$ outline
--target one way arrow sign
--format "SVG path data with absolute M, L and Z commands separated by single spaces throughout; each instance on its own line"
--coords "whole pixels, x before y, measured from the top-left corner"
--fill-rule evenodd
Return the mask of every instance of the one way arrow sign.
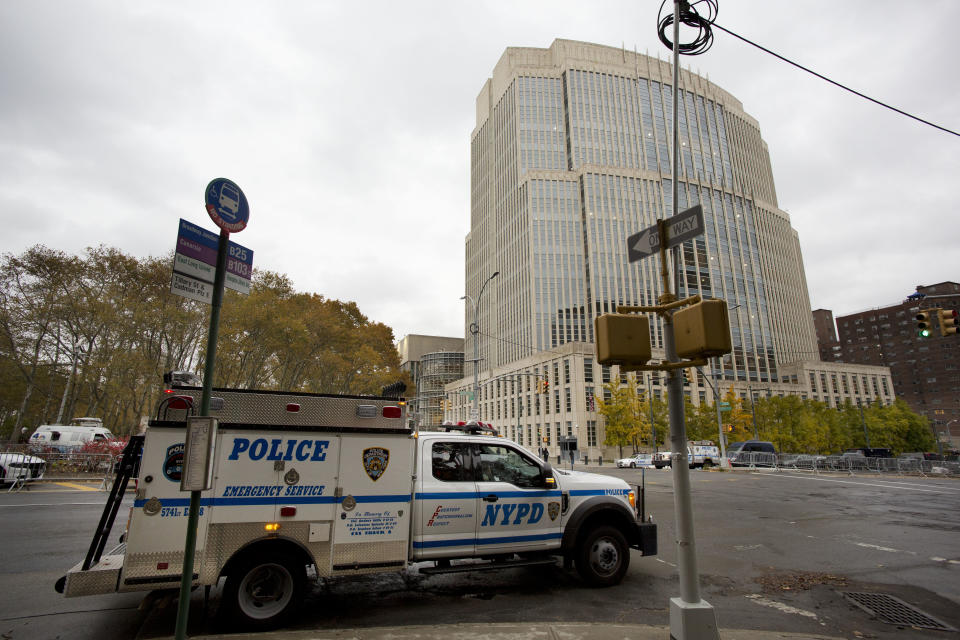
M 666 221 L 667 248 L 671 248 L 691 238 L 703 234 L 705 230 L 701 205 L 697 205 L 680 213 Z M 657 226 L 655 225 L 628 237 L 628 262 L 634 262 L 658 252 L 660 248 L 660 239 Z

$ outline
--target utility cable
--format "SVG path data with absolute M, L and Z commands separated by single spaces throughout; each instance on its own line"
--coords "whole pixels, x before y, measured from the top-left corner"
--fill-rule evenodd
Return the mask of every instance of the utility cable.
M 717 28 L 740 40 L 757 48 L 781 60 L 813 75 L 853 94 L 900 114 L 947 133 L 960 137 L 960 133 L 933 123 L 916 116 L 866 95 L 831 79 L 770 50 L 713 22 L 712 26 Z

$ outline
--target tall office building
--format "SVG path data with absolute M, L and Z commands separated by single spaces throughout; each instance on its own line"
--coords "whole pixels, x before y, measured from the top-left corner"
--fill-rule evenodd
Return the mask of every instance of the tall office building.
M 755 121 L 736 98 L 699 75 L 681 71 L 679 114 L 679 176 L 672 176 L 672 69 L 669 63 L 622 49 L 558 39 L 548 48 L 507 48 L 476 100 L 476 125 L 471 138 L 471 225 L 466 241 L 466 289 L 473 299 L 494 271 L 500 275 L 488 284 L 479 306 L 480 355 L 474 354 L 472 340 L 466 340 L 465 363 L 478 360 L 485 383 L 480 393 L 482 419 L 516 426 L 524 437 L 542 443 L 555 432 L 593 430 L 592 443 L 602 440 L 590 399 L 594 389 L 610 379 L 609 371 L 593 372 L 593 318 L 623 305 L 653 305 L 661 293 L 659 259 L 628 262 L 626 237 L 671 215 L 673 179 L 679 181 L 679 211 L 699 203 L 703 208 L 706 234 L 684 243 L 676 273 L 681 297 L 695 294 L 728 300 L 734 351 L 717 363 L 721 379 L 735 384 L 745 393 L 758 386 L 770 393 L 798 392 L 807 376 L 802 362 L 820 360 L 798 238 L 787 213 L 779 208 L 767 146 Z M 556 386 L 545 397 L 531 397 L 530 380 L 548 379 Z M 650 325 L 653 348 L 663 353 L 663 327 L 658 319 Z M 711 397 L 701 379 L 688 392 L 693 399 Z M 465 309 L 465 329 L 473 320 L 472 309 Z

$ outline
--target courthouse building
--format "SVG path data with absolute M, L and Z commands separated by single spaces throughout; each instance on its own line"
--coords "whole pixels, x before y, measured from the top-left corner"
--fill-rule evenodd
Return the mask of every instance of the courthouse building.
M 507 436 L 534 450 L 544 444 L 556 454 L 558 436 L 575 435 L 583 455 L 609 458 L 616 449 L 603 447 L 604 425 L 594 403 L 607 381 L 618 379 L 663 396 L 666 381 L 656 374 L 624 374 L 595 362 L 593 319 L 622 305 L 654 305 L 661 292 L 658 258 L 628 262 L 626 238 L 671 214 L 673 179 L 679 181 L 679 211 L 699 203 L 703 208 L 706 233 L 683 244 L 678 272 L 679 294 L 725 299 L 729 304 L 733 351 L 711 365 L 723 394 L 732 386 L 741 397 L 795 394 L 836 404 L 856 400 L 893 402 L 888 368 L 820 362 L 798 234 L 778 202 L 768 149 L 757 124 L 737 98 L 697 74 L 680 72 L 680 175 L 672 176 L 672 72 L 670 63 L 623 49 L 560 39 L 548 48 L 508 48 L 479 92 L 471 144 L 471 220 L 466 242 L 466 293 L 479 302 L 479 353 L 474 353 L 472 336 L 473 308 L 465 304 L 465 377 L 446 386 L 448 419 L 468 419 L 472 414 L 473 365 L 480 366 L 479 419 L 493 423 Z M 712 381 L 693 371 L 684 390 L 693 402 L 713 402 Z M 651 339 L 656 357 L 663 358 L 663 331 L 659 319 L 651 318 Z M 846 387 L 830 382 L 850 378 Z M 549 383 L 545 394 L 539 380 Z

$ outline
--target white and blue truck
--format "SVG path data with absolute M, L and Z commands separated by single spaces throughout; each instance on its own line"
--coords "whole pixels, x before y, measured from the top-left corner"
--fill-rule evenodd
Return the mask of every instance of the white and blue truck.
M 195 587 L 223 584 L 220 609 L 244 628 L 278 627 L 297 608 L 307 588 L 309 566 L 318 579 L 407 569 L 412 563 L 420 573 L 459 572 L 561 562 L 593 587 L 618 584 L 626 574 L 632 548 L 646 557 L 657 553 L 656 525 L 637 508 L 637 490 L 619 478 L 555 468 L 515 443 L 467 424 L 454 432 L 418 431 L 410 426 L 399 398 L 213 389 L 210 413 L 218 422 L 213 440 L 212 487 L 201 494 L 193 578 Z M 56 586 L 66 596 L 176 588 L 181 580 L 190 493 L 180 491 L 188 416 L 199 410 L 202 388 L 172 384 L 143 436 L 133 439 L 88 554 Z M 108 552 L 104 549 L 128 479 L 136 477 L 135 497 L 122 543 Z

